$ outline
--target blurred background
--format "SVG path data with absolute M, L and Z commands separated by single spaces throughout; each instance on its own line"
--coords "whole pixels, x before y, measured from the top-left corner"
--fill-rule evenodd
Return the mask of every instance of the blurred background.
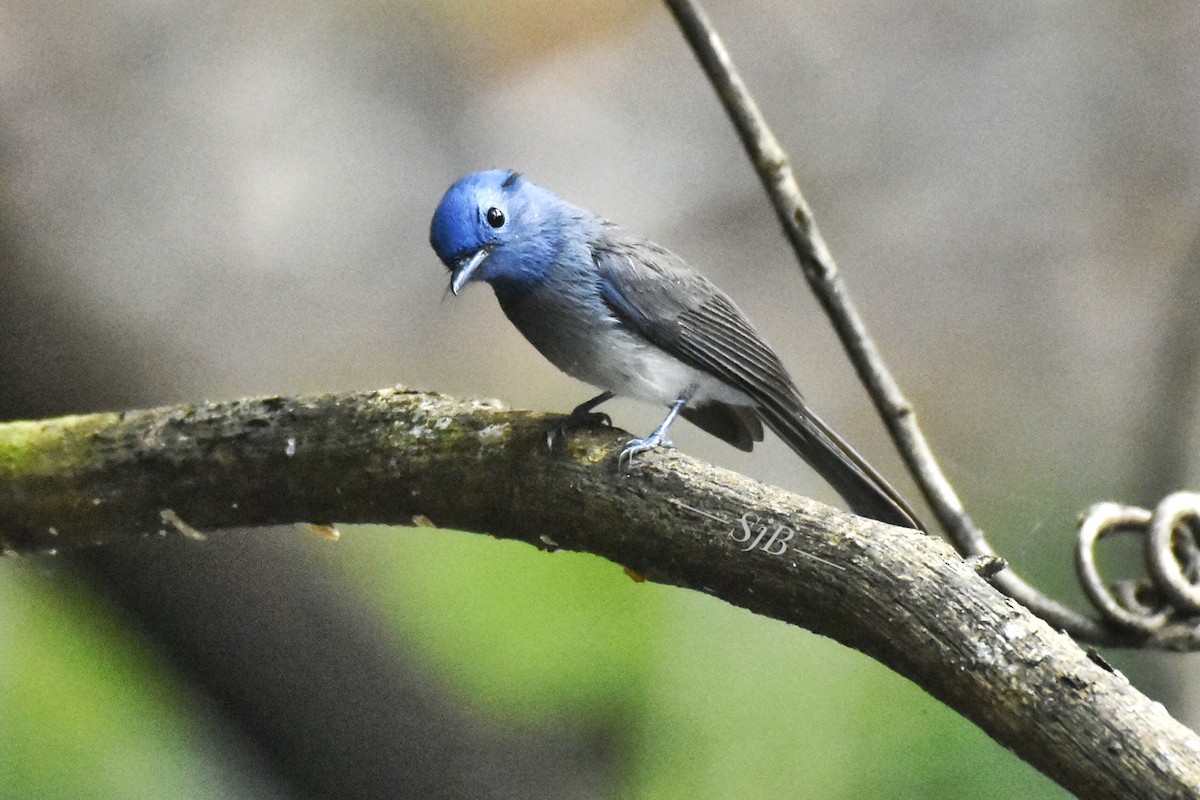
M 505 165 L 679 252 L 730 292 L 777 348 L 815 408 L 911 497 L 914 491 L 785 246 L 767 202 L 715 98 L 664 8 L 654 2 L 175 2 L 7 3 L 0 6 L 0 419 L 236 397 L 406 385 L 564 412 L 593 392 L 554 371 L 506 322 L 486 286 L 446 298 L 447 274 L 427 246 L 428 219 L 446 186 L 466 171 Z M 632 581 L 604 560 L 437 530 L 347 528 L 337 544 L 294 530 L 215 532 L 205 544 L 171 538 L 76 555 L 0 559 L 0 796 L 72 798 L 429 797 L 682 798 L 1065 797 L 1059 788 L 909 683 L 852 650 L 696 594 Z M 1200 5 L 1076 1 L 1047 4 L 710 0 L 709 10 L 796 166 L 823 231 L 873 331 L 964 500 L 1016 569 L 1052 595 L 1079 606 L 1071 562 L 1075 515 L 1101 498 L 1152 504 L 1166 490 L 1197 483 L 1196 375 L 1187 372 L 1200 220 Z M 744 455 L 681 423 L 673 439 L 687 453 L 832 503 L 838 500 L 776 440 Z M 1192 726 L 1200 722 L 1193 655 L 1106 653 L 1139 686 Z M 621 401 L 608 408 L 619 426 L 645 435 L 662 411 Z

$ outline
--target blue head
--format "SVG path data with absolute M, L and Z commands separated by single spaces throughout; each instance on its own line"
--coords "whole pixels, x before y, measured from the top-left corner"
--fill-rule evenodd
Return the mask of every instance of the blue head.
M 550 269 L 566 235 L 563 223 L 568 216 L 578 219 L 579 211 L 548 191 L 510 170 L 493 170 L 468 174 L 449 188 L 434 213 L 430 230 L 430 243 L 439 258 L 451 272 L 451 290 L 456 294 L 471 280 L 532 286 L 543 280 Z

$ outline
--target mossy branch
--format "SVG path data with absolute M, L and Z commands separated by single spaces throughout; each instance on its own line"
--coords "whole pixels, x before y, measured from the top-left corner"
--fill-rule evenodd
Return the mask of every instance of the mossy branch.
M 557 452 L 545 447 L 549 417 L 487 403 L 458 401 L 436 394 L 397 389 L 320 397 L 262 399 L 0 424 L 0 544 L 11 553 L 106 545 L 180 526 L 198 530 L 301 522 L 411 524 L 416 520 L 525 541 L 543 549 L 579 550 L 601 555 L 656 581 L 706 592 L 738 606 L 826 635 L 876 658 L 929 691 L 1076 794 L 1091 797 L 1179 798 L 1200 792 L 1200 740 L 1103 663 L 993 588 L 982 576 L 996 565 L 986 560 L 964 561 L 943 541 L 848 514 L 671 452 L 642 456 L 632 470 L 617 471 L 614 457 L 625 437 L 612 430 L 576 431 Z

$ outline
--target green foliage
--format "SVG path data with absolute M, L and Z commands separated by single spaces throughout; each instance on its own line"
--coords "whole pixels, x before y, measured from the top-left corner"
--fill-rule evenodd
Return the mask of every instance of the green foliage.
M 153 797 L 193 799 L 230 797 L 230 786 L 224 785 L 202 736 L 197 736 L 194 711 L 177 685 L 164 678 L 163 671 L 91 596 L 62 580 L 38 578 L 32 568 L 39 560 L 4 559 L 0 564 L 0 742 L 0 797 L 114 800 Z
M 638 701 L 644 690 L 641 686 L 656 659 L 667 589 L 632 580 L 621 568 L 595 556 L 563 553 L 546 554 L 524 544 L 444 531 L 358 529 L 343 537 L 337 560 L 360 575 L 365 569 L 380 612 L 394 620 L 398 634 L 417 648 L 449 691 L 460 693 L 474 705 L 505 719 L 538 718 L 581 709 L 608 710 Z

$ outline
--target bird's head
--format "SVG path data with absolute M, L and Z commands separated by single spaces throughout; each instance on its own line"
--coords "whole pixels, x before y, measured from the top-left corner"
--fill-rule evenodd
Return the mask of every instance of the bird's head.
M 451 290 L 456 296 L 469 281 L 534 283 L 544 276 L 550 265 L 556 245 L 555 219 L 566 204 L 551 193 L 510 170 L 492 170 L 466 175 L 449 188 L 434 213 L 430 230 L 430 243 L 439 258 L 451 272 Z

